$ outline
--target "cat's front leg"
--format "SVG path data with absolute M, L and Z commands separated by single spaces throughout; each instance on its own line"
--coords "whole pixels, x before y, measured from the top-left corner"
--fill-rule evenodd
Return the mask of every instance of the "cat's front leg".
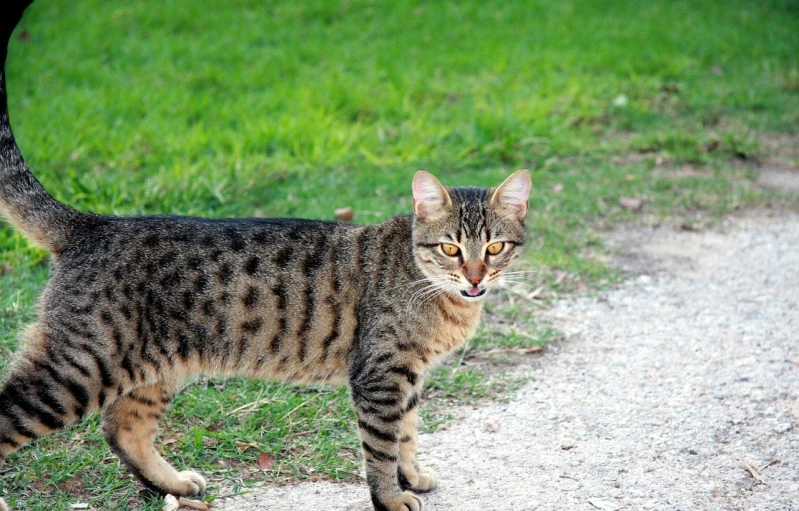
M 434 470 L 428 467 L 420 467 L 417 460 L 418 430 L 418 407 L 414 406 L 405 415 L 402 422 L 402 430 L 400 440 L 400 452 L 397 475 L 400 486 L 404 489 L 416 492 L 427 492 L 435 488 L 437 484 L 437 475 Z
M 415 408 L 418 396 L 410 385 L 392 377 L 392 373 L 382 367 L 363 371 L 370 373 L 365 376 L 352 375 L 350 385 L 357 417 L 368 483 L 373 506 L 376 511 L 422 511 L 423 504 L 420 498 L 400 486 L 398 475 L 400 455 L 400 439 L 402 435 L 404 416 Z

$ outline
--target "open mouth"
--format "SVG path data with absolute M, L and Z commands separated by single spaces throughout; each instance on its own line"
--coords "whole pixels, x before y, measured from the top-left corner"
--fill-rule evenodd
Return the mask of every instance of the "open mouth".
M 461 295 L 468 298 L 472 298 L 479 297 L 485 294 L 486 290 L 487 289 L 483 289 L 481 290 L 476 286 L 471 289 L 467 291 L 460 291 Z

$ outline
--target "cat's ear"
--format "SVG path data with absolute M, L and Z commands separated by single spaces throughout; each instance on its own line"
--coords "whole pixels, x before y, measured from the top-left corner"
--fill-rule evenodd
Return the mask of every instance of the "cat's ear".
M 510 176 L 498 187 L 494 191 L 490 201 L 492 206 L 500 210 L 508 211 L 519 221 L 523 220 L 527 211 L 528 207 L 529 194 L 531 189 L 531 177 L 528 170 L 525 169 L 517 171 Z
M 441 215 L 452 206 L 452 201 L 448 192 L 444 186 L 430 173 L 420 169 L 414 176 L 412 185 L 413 191 L 413 205 L 415 215 L 421 220 L 426 220 L 433 219 Z

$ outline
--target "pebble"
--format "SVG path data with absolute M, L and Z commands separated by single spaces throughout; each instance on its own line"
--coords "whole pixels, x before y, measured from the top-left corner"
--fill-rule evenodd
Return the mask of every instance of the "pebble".
M 619 505 L 612 502 L 605 500 L 597 499 L 588 499 L 588 502 L 594 507 L 603 511 L 616 511 L 620 509 Z

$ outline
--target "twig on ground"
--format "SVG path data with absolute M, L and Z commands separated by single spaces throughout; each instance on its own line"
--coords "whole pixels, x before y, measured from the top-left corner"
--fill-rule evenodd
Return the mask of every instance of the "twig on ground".
M 760 472 L 761 472 L 767 468 L 776 464 L 782 463 L 779 461 L 781 460 L 773 459 L 757 470 Z
M 760 475 L 758 471 L 745 461 L 741 458 L 738 458 L 742 468 L 749 472 L 755 481 L 762 484 L 767 484 L 764 478 Z
M 519 348 L 499 348 L 472 353 L 465 357 L 466 359 L 481 358 L 492 355 L 499 355 L 510 354 L 525 355 L 539 353 L 543 352 L 544 348 L 543 346 L 531 346 L 533 347 Z

